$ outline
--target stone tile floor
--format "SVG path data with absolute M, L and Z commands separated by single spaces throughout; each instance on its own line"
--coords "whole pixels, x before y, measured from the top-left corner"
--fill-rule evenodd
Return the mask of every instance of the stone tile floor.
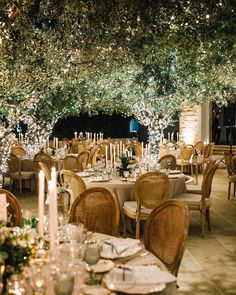
M 198 212 L 190 213 L 190 221 L 189 234 L 183 259 L 180 268 L 178 278 L 178 286 L 179 284 L 178 294 L 191 294 L 195 295 L 200 294 L 224 295 L 229 294 L 236 294 L 236 198 L 227 199 L 227 194 L 228 182 L 226 169 L 221 167 L 217 170 L 213 180 L 212 193 L 212 199 L 211 218 L 212 228 L 211 232 L 206 232 L 206 236 L 203 240 L 200 235 L 201 231 L 200 226 L 200 215 Z M 37 199 L 35 194 L 25 191 L 21 196 L 16 194 L 22 205 L 22 208 L 30 210 L 33 214 L 37 215 Z M 201 175 L 198 180 L 201 184 Z

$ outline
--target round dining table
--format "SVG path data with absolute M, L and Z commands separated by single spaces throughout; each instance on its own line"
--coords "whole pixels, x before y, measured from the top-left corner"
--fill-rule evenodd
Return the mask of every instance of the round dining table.
M 90 177 L 82 178 L 85 182 L 87 188 L 99 187 L 103 187 L 110 190 L 113 194 L 117 196 L 119 202 L 121 215 L 121 223 L 123 224 L 124 220 L 123 207 L 124 202 L 131 201 L 135 199 L 134 195 L 134 191 L 135 179 L 128 178 L 127 181 L 121 178 L 116 176 L 109 180 L 106 178 L 102 180 L 102 179 L 92 176 Z M 185 193 L 187 189 L 185 182 L 185 175 L 181 173 L 176 174 L 169 174 L 169 189 L 166 195 L 166 199 L 170 199 L 182 193 Z
M 107 271 L 95 273 L 96 278 L 101 281 L 99 285 L 88 285 L 84 282 L 86 278 L 88 278 L 89 274 L 87 270 L 87 265 L 83 262 L 80 266 L 79 272 L 75 276 L 75 280 L 74 289 L 72 295 L 85 294 L 114 294 L 119 293 L 134 294 L 134 288 L 140 290 L 137 294 L 147 294 L 170 295 L 176 295 L 177 293 L 176 277 L 170 274 L 164 264 L 155 256 L 144 248 L 145 247 L 140 243 L 140 250 L 132 255 L 126 257 L 114 259 L 106 260 L 112 264 L 112 267 Z M 117 270 L 117 268 L 123 268 L 127 269 L 144 267 L 148 267 L 155 268 L 160 276 L 155 283 L 142 283 L 137 278 L 131 288 L 125 288 L 125 292 L 116 292 L 116 288 L 110 288 L 107 282 L 107 275 L 112 271 Z M 116 238 L 111 236 L 99 233 L 93 233 L 87 238 L 87 243 L 99 243 L 101 244 Z M 54 295 L 53 281 L 48 278 L 46 285 L 47 287 L 45 295 Z M 26 295 L 32 295 L 30 284 L 28 284 Z M 127 239 L 131 242 L 137 242 L 137 240 Z M 117 238 L 118 240 L 125 241 L 123 238 Z M 148 277 L 148 273 L 144 274 Z M 156 291 L 153 289 L 159 290 L 161 291 Z

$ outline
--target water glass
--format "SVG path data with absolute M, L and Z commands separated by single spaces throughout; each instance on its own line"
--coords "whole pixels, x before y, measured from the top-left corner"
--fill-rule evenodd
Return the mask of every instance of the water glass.
M 53 281 L 54 283 L 54 290 L 56 295 L 70 295 L 73 293 L 75 280 L 74 274 L 70 272 L 58 272 L 54 277 Z
M 125 180 L 127 181 L 127 180 L 129 176 L 129 172 L 130 171 L 126 170 L 123 172 Z
M 90 243 L 92 244 L 87 244 L 85 249 L 84 256 L 84 261 L 88 264 L 90 271 L 89 270 L 90 276 L 85 281 L 85 283 L 89 285 L 93 285 L 100 284 L 100 280 L 97 280 L 94 275 L 94 268 L 92 268 L 96 265 L 100 258 L 100 255 L 101 247 L 99 243 Z

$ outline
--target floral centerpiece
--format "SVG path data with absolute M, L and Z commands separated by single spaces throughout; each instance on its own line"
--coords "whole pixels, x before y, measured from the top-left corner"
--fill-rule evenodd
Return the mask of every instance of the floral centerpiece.
M 4 272 L 2 273 L 3 277 L 3 282 L 7 282 L 5 280 L 13 274 L 22 272 L 24 266 L 28 265 L 29 259 L 32 254 L 32 248 L 30 244 L 28 234 L 19 232 L 13 232 L 10 228 L 2 227 L 0 229 L 0 259 L 4 266 Z
M 170 150 L 174 150 L 181 149 L 183 147 L 185 143 L 182 141 L 166 140 L 166 139 L 162 142 L 161 146 L 166 147 L 170 148 L 168 149 Z
M 119 176 L 124 177 L 124 171 L 129 171 L 130 173 L 132 169 L 134 164 L 134 160 L 130 155 L 129 157 L 128 152 L 126 153 L 121 154 L 120 158 L 118 159 L 120 159 L 120 163 L 118 167 L 117 168 L 117 169 Z

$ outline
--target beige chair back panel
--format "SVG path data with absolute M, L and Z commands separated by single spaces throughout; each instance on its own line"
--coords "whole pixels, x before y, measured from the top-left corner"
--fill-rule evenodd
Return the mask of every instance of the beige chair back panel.
M 112 195 L 112 193 L 104 188 L 92 188 L 87 190 L 80 194 L 79 198 L 77 198 L 72 206 L 71 211 L 71 221 L 76 224 L 82 223 L 89 230 L 112 235 L 116 233 L 119 222 L 119 216 L 120 214 L 119 209 L 119 205 L 116 197 Z
M 184 160 L 190 160 L 191 157 L 194 152 L 193 146 L 186 145 L 181 149 L 180 154 L 181 158 Z
M 10 226 L 20 226 L 21 218 L 22 218 L 21 207 L 18 201 L 14 195 L 9 191 L 4 189 L 0 189 L 0 194 L 4 194 L 6 195 L 6 199 L 9 204 L 9 205 L 7 208 L 8 217 L 10 217 Z
M 80 194 L 81 193 L 86 190 L 86 186 L 82 178 L 74 173 L 75 172 L 65 170 L 61 170 L 60 172 L 60 176 L 63 182 L 68 184 L 70 189 L 73 191 L 74 197 L 75 198 L 79 196 Z
M 63 168 L 64 170 L 68 170 L 72 171 L 77 172 L 78 168 L 77 170 L 76 158 L 78 157 L 71 155 L 66 156 L 63 160 Z
M 167 197 L 166 195 L 168 191 L 169 187 L 169 182 L 168 175 L 167 177 L 164 173 L 158 172 L 149 172 L 139 177 L 135 184 L 135 197 L 139 207 L 139 205 L 141 205 L 148 208 L 153 208 L 162 200 Z
M 153 210 L 145 224 L 144 236 L 144 240 L 145 248 L 157 256 L 167 267 L 169 271 L 176 275 L 178 274 L 178 269 L 183 255 L 184 249 L 184 245 L 187 238 L 189 221 L 188 216 L 188 207 L 184 202 L 175 200 L 169 200 L 162 203 L 157 207 Z

